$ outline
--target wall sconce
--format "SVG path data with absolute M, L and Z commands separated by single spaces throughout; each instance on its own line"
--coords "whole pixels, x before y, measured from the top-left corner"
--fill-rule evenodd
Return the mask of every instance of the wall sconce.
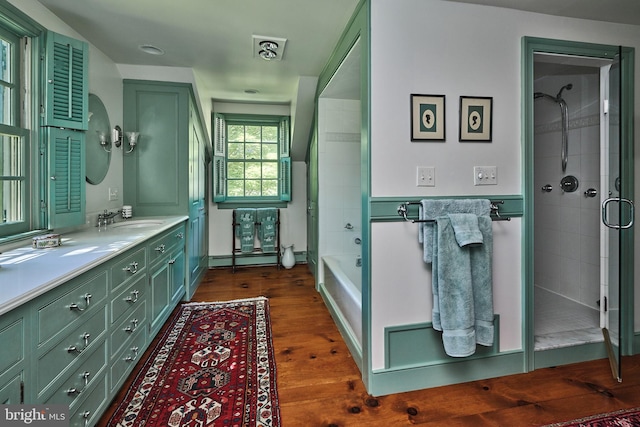
M 126 132 L 127 137 L 130 149 L 125 153 L 131 153 L 134 149 L 137 144 L 139 137 L 139 132 L 133 131 L 129 132 Z
M 111 130 L 111 142 L 109 140 L 107 132 L 97 131 L 98 137 L 99 142 L 105 151 L 110 152 L 113 150 L 110 148 L 111 144 L 117 148 L 121 147 L 123 143 L 123 133 L 121 127 L 117 125 Z M 133 132 L 126 132 L 127 140 L 128 140 L 129 150 L 125 152 L 127 154 L 132 152 L 137 144 L 139 139 L 139 132 L 131 131 Z

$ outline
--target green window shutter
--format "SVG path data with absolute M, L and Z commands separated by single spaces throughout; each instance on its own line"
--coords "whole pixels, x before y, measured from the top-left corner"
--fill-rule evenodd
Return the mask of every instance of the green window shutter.
M 46 80 L 44 122 L 44 126 L 53 126 L 84 130 L 88 128 L 87 112 L 88 108 L 88 44 L 53 32 L 48 32 L 46 37 L 45 64 L 45 76 Z
M 212 163 L 213 171 L 212 175 L 213 177 L 213 202 L 224 202 L 226 198 L 226 187 L 225 183 L 226 175 L 226 160 L 224 156 L 214 156 L 214 159 Z
M 65 227 L 83 224 L 85 219 L 85 133 L 66 129 L 54 128 L 47 128 L 49 181 L 48 200 L 49 228 Z
M 291 191 L 291 161 L 290 157 L 281 157 L 279 162 L 280 170 L 280 201 L 291 201 L 292 196 Z
M 280 157 L 290 157 L 290 117 L 283 117 L 280 121 L 279 127 L 280 135 Z
M 214 121 L 213 125 L 214 131 L 214 139 L 213 143 L 214 147 L 214 156 L 225 156 L 226 152 L 226 123 L 225 119 L 223 115 L 218 113 L 214 113 Z

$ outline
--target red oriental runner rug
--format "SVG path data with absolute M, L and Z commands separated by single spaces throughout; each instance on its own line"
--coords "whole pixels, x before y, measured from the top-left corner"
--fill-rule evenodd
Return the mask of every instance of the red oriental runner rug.
M 640 408 L 634 408 L 597 415 L 563 423 L 551 424 L 543 427 L 627 427 L 640 426 Z
M 188 427 L 279 427 L 280 421 L 268 300 L 262 298 L 211 303 L 183 303 L 170 320 L 169 326 L 135 378 L 124 400 L 115 411 L 108 425 L 122 427 L 157 426 Z

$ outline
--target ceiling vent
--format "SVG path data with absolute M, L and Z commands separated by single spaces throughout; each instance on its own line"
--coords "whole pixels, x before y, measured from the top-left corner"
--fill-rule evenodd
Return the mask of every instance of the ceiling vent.
M 266 60 L 279 61 L 283 59 L 285 47 L 287 40 L 282 38 L 274 37 L 253 35 L 253 54 L 254 58 L 260 58 Z

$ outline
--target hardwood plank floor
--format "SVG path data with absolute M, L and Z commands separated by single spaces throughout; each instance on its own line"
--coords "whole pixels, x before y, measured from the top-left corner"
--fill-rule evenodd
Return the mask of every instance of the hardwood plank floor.
M 269 297 L 277 371 L 277 380 L 283 427 L 391 427 L 409 425 L 419 425 L 427 427 L 484 426 L 502 426 L 507 427 L 534 426 L 563 421 L 619 409 L 640 407 L 640 355 L 624 359 L 624 382 L 618 383 L 612 379 L 607 359 L 540 370 L 529 373 L 378 397 L 368 395 L 360 378 L 360 373 L 314 285 L 314 281 L 306 265 L 297 265 L 291 270 L 277 269 L 273 266 L 238 268 L 234 274 L 230 269 L 210 269 L 194 296 L 193 301 L 220 301 L 259 296 Z M 123 397 L 121 393 L 98 425 L 105 426 L 118 401 Z

